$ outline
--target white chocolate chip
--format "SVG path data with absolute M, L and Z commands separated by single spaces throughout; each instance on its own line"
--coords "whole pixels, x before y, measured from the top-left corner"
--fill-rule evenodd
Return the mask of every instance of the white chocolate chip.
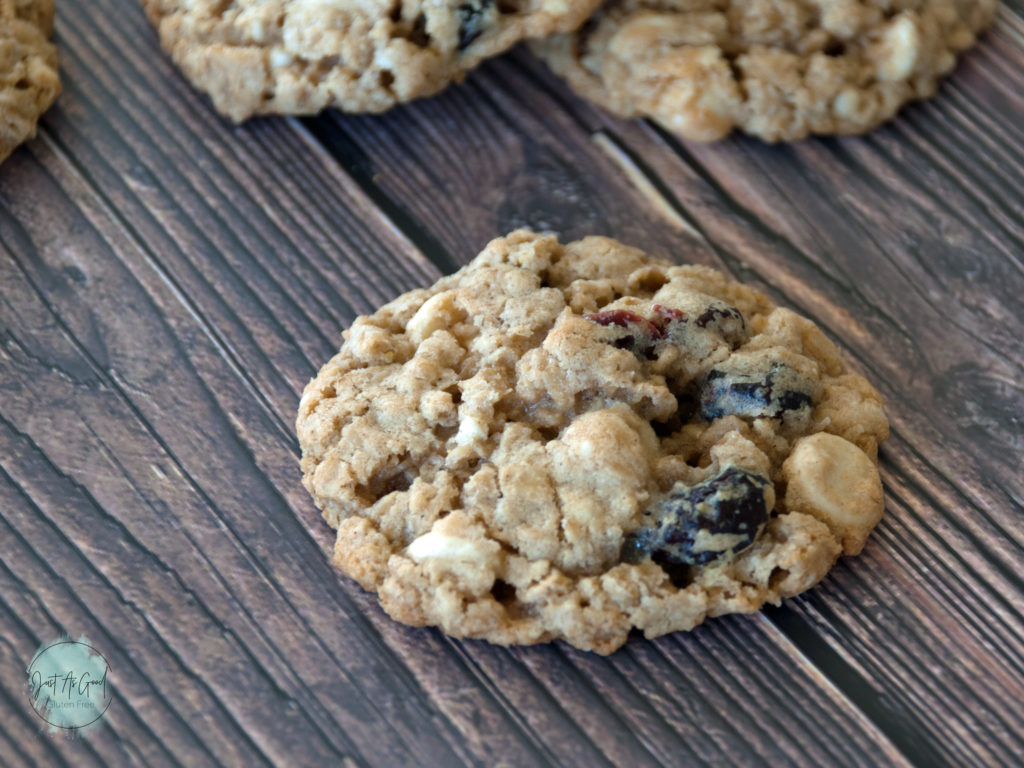
M 476 561 L 485 559 L 488 555 L 473 542 L 463 538 L 431 531 L 415 539 L 408 547 L 406 552 L 410 557 L 418 562 L 431 558 L 466 561 L 467 560 Z
M 487 438 L 488 434 L 488 429 L 486 424 L 479 418 L 481 414 L 469 413 L 461 418 L 458 432 L 455 438 L 455 443 L 460 446 L 472 444 Z
M 284 50 L 278 49 L 274 49 L 270 55 L 270 66 L 274 68 L 282 68 L 291 64 L 294 60 L 294 56 Z
M 787 510 L 809 514 L 826 523 L 842 544 L 845 554 L 857 554 L 863 547 L 868 535 L 881 518 L 884 508 L 884 498 L 879 474 L 872 460 L 855 445 L 840 437 L 827 433 L 818 433 L 799 440 L 783 466 L 783 475 L 786 482 L 785 506 Z
M 862 111 L 863 101 L 861 92 L 854 88 L 846 88 L 837 96 L 834 102 L 833 107 L 835 114 L 840 118 L 847 120 L 855 120 Z
M 249 35 L 253 41 L 260 43 L 265 42 L 267 38 L 267 28 L 263 20 L 258 18 L 253 20 L 249 28 Z
M 893 20 L 883 32 L 881 41 L 876 50 L 877 54 L 876 75 L 879 80 L 893 82 L 905 79 L 912 73 L 917 63 L 921 47 L 921 40 L 917 27 L 909 16 L 903 15 Z
M 432 297 L 425 302 L 408 322 L 406 330 L 409 338 L 414 344 L 418 344 L 438 330 L 449 328 L 457 322 L 459 313 L 454 301 L 455 291 L 445 291 Z

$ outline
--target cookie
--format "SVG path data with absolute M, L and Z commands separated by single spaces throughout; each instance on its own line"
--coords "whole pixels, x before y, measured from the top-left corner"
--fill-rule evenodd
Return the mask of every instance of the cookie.
M 372 0 L 363 3 L 346 0 L 142 0 L 151 19 L 158 27 L 161 43 L 191 82 L 210 95 L 217 110 L 238 122 L 256 114 L 312 114 L 330 106 L 353 112 L 380 112 L 402 102 L 435 93 L 485 59 L 503 51 L 520 40 L 573 30 L 594 10 L 600 0 Z
M 814 324 L 705 266 L 671 266 L 608 238 L 591 237 L 562 246 L 554 237 L 518 231 L 493 241 L 467 266 L 428 289 L 415 290 L 351 324 L 341 350 L 304 389 L 297 420 L 305 484 L 337 535 L 333 562 L 366 589 L 376 591 L 385 610 L 398 621 L 501 644 L 528 644 L 558 639 L 605 655 L 621 646 L 634 626 L 649 637 L 692 628 L 710 616 L 750 612 L 812 587 L 842 554 L 857 554 L 884 511 L 876 448 L 889 432 L 880 396 L 861 376 L 848 372 L 836 348 Z
M 35 135 L 38 118 L 51 106 L 61 91 L 57 68 L 56 48 L 47 40 L 53 32 L 54 9 L 53 0 L 0 0 L 0 162 L 6 159 L 17 146 Z
M 758 0 L 610 0 L 579 31 L 535 43 L 532 49 L 582 96 L 624 117 L 647 116 L 688 140 L 709 141 L 720 139 L 736 127 L 769 142 L 800 139 L 810 134 L 859 134 L 891 118 L 908 101 L 932 96 L 941 77 L 953 70 L 957 54 L 973 45 L 978 32 L 992 21 L 998 0 Z
M 53 33 L 55 10 L 53 0 L 0 0 L 0 19 L 5 22 L 16 19 L 30 23 L 39 29 L 49 39 Z

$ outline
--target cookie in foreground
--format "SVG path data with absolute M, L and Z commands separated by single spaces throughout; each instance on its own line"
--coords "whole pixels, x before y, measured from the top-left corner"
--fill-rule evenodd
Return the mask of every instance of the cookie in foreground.
M 698 0 L 681 4 L 666 0 L 609 0 L 580 30 L 533 43 L 533 50 L 582 96 L 624 117 L 649 116 L 671 131 L 691 140 L 710 141 L 722 138 L 736 128 L 770 142 L 803 138 L 810 134 L 859 134 L 891 118 L 907 101 L 933 96 L 940 79 L 954 68 L 957 54 L 974 45 L 977 33 L 992 21 L 998 0 L 906 0 L 895 5 L 884 0 L 813 0 L 809 2 L 766 0 Z
M 576 29 L 595 8 L 600 0 L 447 0 L 441 2 L 365 0 L 233 0 L 224 3 L 207 0 L 143 0 L 143 5 L 158 30 L 161 43 L 194 86 L 209 94 L 216 109 L 237 122 L 256 114 L 313 114 L 331 106 L 350 112 L 380 112 L 400 103 L 435 93 L 483 61 L 524 40 Z
M 56 49 L 48 40 L 53 34 L 54 16 L 54 0 L 0 0 L 0 162 L 6 159 L 17 146 L 35 135 L 39 117 L 51 106 L 61 92 Z
M 672 266 L 610 239 L 594 236 L 562 246 L 555 238 L 521 230 L 493 241 L 467 266 L 431 287 L 407 293 L 347 329 L 343 346 L 303 391 L 297 422 L 305 484 L 337 535 L 333 562 L 366 589 L 376 591 L 385 610 L 398 621 L 501 644 L 526 644 L 562 639 L 579 648 L 608 654 L 623 644 L 633 626 L 649 637 L 694 627 L 710 616 L 750 612 L 808 589 L 826 574 L 840 554 L 857 554 L 884 511 L 876 448 L 889 434 L 880 396 L 861 376 L 848 372 L 836 348 L 814 324 L 705 266 Z

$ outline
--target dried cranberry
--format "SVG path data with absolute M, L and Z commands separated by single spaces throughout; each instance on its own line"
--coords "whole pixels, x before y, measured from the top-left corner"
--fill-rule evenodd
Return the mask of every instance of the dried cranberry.
M 661 320 L 660 326 L 664 331 L 671 322 L 687 322 L 687 314 L 681 310 L 673 308 L 668 308 L 657 304 L 653 306 L 653 311 L 659 315 Z
M 729 554 L 739 552 L 751 546 L 768 521 L 773 501 L 770 481 L 760 474 L 730 465 L 710 478 L 692 487 L 678 486 L 654 509 L 654 523 L 639 529 L 627 537 L 622 550 L 622 560 L 635 563 L 648 555 L 661 562 L 683 565 L 704 565 Z
M 717 333 L 735 348 L 747 339 L 744 319 L 739 310 L 724 303 L 715 301 L 695 321 L 683 310 L 656 304 L 652 307 L 654 319 L 648 319 L 632 311 L 623 309 L 613 309 L 585 315 L 586 319 L 604 326 L 614 325 L 630 329 L 630 333 L 615 340 L 616 347 L 631 349 L 638 357 L 653 358 L 657 356 L 656 346 L 661 342 L 671 342 L 686 347 L 689 343 L 684 326 L 692 321 L 696 326 Z
M 727 318 L 743 320 L 742 314 L 736 309 L 728 306 L 724 307 L 712 305 L 693 322 L 700 327 L 704 328 L 711 324 Z
M 628 332 L 622 334 L 613 342 L 616 347 L 632 350 L 638 357 L 652 357 L 655 345 L 664 337 L 664 331 L 658 325 L 631 311 L 622 309 L 613 309 L 585 315 L 586 319 L 603 326 L 616 326 L 625 328 Z
M 708 306 L 693 322 L 698 327 L 714 331 L 734 347 L 744 344 L 748 337 L 745 320 L 741 312 L 736 308 L 722 302 L 716 301 Z
M 477 2 L 460 4 L 456 9 L 460 20 L 458 32 L 458 50 L 462 51 L 483 34 L 485 25 L 485 18 L 486 12 L 493 3 L 493 0 L 477 0 Z
M 699 389 L 700 411 L 702 418 L 709 421 L 728 415 L 755 418 L 779 418 L 786 413 L 811 408 L 812 396 L 801 389 L 804 384 L 792 370 L 778 362 L 766 372 L 732 372 L 720 368 L 712 369 L 705 377 Z
M 632 325 L 639 325 L 645 328 L 649 333 L 657 338 L 661 338 L 663 332 L 658 326 L 645 318 L 629 310 L 616 309 L 614 310 L 606 310 L 586 315 L 586 319 L 603 326 L 615 325 L 625 327 Z

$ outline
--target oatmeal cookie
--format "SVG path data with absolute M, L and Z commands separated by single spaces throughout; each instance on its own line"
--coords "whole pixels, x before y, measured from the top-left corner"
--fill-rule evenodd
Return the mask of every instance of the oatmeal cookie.
M 57 50 L 48 40 L 53 31 L 54 11 L 53 0 L 0 0 L 0 162 L 6 159 L 19 144 L 34 136 L 39 116 L 49 108 L 61 91 L 57 70 Z
M 932 96 L 941 77 L 953 70 L 957 54 L 974 44 L 977 33 L 992 21 L 998 0 L 748 0 L 609 0 L 581 30 L 534 43 L 533 50 L 581 95 L 624 117 L 647 116 L 685 138 L 701 141 L 721 139 L 735 127 L 770 142 L 799 139 L 811 134 L 857 134 L 871 129 L 893 116 L 905 102 Z
M 519 41 L 574 29 L 595 9 L 598 0 L 286 0 L 142 0 L 163 45 L 194 86 L 210 94 L 216 109 L 237 122 L 256 114 L 312 114 L 330 106 L 353 112 L 381 112 L 396 104 L 435 93 L 487 58 L 503 51 Z
M 0 19 L 5 22 L 16 19 L 27 22 L 37 27 L 49 39 L 53 33 L 55 10 L 53 0 L 0 0 Z
M 858 553 L 884 511 L 876 448 L 889 432 L 880 396 L 863 378 L 847 371 L 836 348 L 814 324 L 705 266 L 671 266 L 608 238 L 591 237 L 562 246 L 555 238 L 520 230 L 494 241 L 466 267 L 430 288 L 409 292 L 348 328 L 342 349 L 304 390 L 297 420 L 305 484 L 337 535 L 333 561 L 364 588 L 376 591 L 385 610 L 403 623 L 439 626 L 449 634 L 511 645 L 562 639 L 580 648 L 607 654 L 621 646 L 634 626 L 650 637 L 696 626 L 707 617 L 755 610 L 808 589 L 825 575 L 840 554 Z

